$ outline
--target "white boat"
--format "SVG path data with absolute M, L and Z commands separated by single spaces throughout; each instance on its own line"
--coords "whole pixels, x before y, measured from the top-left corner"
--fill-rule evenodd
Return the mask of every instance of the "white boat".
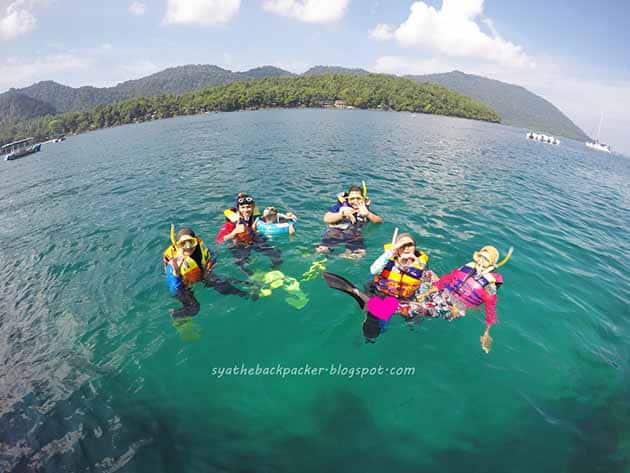
M 611 152 L 610 146 L 608 144 L 600 143 L 599 140 L 603 118 L 603 112 L 600 117 L 600 120 L 597 133 L 596 138 L 594 142 L 586 142 L 585 145 L 590 148 L 595 150 L 600 151 L 606 152 L 610 154 Z
M 0 148 L 0 156 L 6 161 L 14 160 L 40 151 L 41 147 L 41 144 L 33 144 L 34 138 L 27 138 L 25 139 L 6 144 Z
M 549 135 L 530 132 L 528 132 L 526 136 L 529 139 L 546 143 L 551 144 L 557 145 L 560 144 L 560 140 L 559 140 L 553 136 Z
M 586 146 L 592 149 L 609 153 L 611 153 L 610 146 L 606 144 L 600 143 L 597 141 L 593 142 L 585 142 Z

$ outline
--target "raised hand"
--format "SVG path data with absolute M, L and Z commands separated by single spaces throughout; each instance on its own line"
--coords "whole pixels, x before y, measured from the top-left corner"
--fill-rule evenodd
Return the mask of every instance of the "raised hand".
M 369 211 L 364 201 L 359 204 L 358 213 L 359 215 L 363 217 L 366 217 L 369 213 Z
M 353 224 L 356 223 L 355 210 L 350 207 L 342 207 L 341 212 L 342 217 L 348 218 Z

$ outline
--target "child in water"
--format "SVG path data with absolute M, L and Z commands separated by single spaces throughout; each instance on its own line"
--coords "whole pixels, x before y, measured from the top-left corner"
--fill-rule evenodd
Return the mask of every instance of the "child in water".
M 289 235 L 295 235 L 295 223 L 297 222 L 297 218 L 292 212 L 283 213 L 279 213 L 277 209 L 273 207 L 268 207 L 264 209 L 262 216 L 257 219 L 254 223 L 254 228 L 260 233 L 266 234 L 268 233 L 266 225 L 283 224 L 287 224 L 287 231 Z
M 367 287 L 368 293 L 385 295 L 395 297 L 399 302 L 399 313 L 407 319 L 417 315 L 414 302 L 417 296 L 430 288 L 432 283 L 438 278 L 428 267 L 429 256 L 424 252 L 417 249 L 414 238 L 408 233 L 401 233 L 391 245 L 385 245 L 385 252 L 369 267 L 373 278 Z
M 497 291 L 503 283 L 503 276 L 493 271 L 508 261 L 512 253 L 511 247 L 506 257 L 498 264 L 499 251 L 494 246 L 485 246 L 473 253 L 473 261 L 442 276 L 425 295 L 420 305 L 424 315 L 431 317 L 441 317 L 450 320 L 465 315 L 467 309 L 485 306 L 485 319 L 486 327 L 480 339 L 482 349 L 488 354 L 493 340 L 490 334 L 490 329 L 496 322 Z

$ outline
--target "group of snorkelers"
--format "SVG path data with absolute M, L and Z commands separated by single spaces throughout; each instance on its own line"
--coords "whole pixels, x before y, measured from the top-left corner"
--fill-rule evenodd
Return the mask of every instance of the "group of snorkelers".
M 362 291 L 339 275 L 323 272 L 323 276 L 328 286 L 351 295 L 365 312 L 362 330 L 367 341 L 374 341 L 386 328 L 393 314 L 397 313 L 409 321 L 427 317 L 451 320 L 465 315 L 467 309 L 485 307 L 485 329 L 480 339 L 482 348 L 487 354 L 491 347 L 490 329 L 496 321 L 497 292 L 504 280 L 496 270 L 510 259 L 512 248 L 501 262 L 498 250 L 492 246 L 485 246 L 473 253 L 472 261 L 440 277 L 428 268 L 429 256 L 416 246 L 416 241 L 410 233 L 399 233 L 397 228 L 390 244 L 384 245 L 384 251 L 370 266 L 371 278 Z M 191 228 L 182 228 L 177 232 L 171 227 L 171 245 L 162 253 L 167 285 L 171 294 L 181 302 L 182 308 L 170 311 L 174 318 L 192 317 L 198 313 L 200 308 L 192 289 L 193 284 L 201 282 L 223 294 L 231 294 L 254 299 L 269 293 L 259 289 L 255 282 L 217 276 L 214 272 L 216 257 Z M 276 208 L 268 207 L 261 213 L 250 195 L 238 193 L 234 206 L 224 210 L 225 222 L 216 236 L 215 243 L 227 245 L 237 266 L 249 276 L 253 274 L 248 265 L 251 252 L 256 251 L 269 257 L 273 271 L 269 272 L 272 287 L 277 275 L 282 275 L 278 270 L 282 262 L 281 252 L 270 243 L 269 236 L 283 233 L 294 235 L 298 219 L 293 213 L 280 213 Z M 365 256 L 366 250 L 363 238 L 363 230 L 368 223 L 382 223 L 383 219 L 371 210 L 366 188 L 364 183 L 338 195 L 336 201 L 323 216 L 327 227 L 316 249 L 317 253 L 327 254 L 335 251 L 336 247 L 345 246 L 342 257 L 357 259 Z M 290 278 L 291 284 L 299 286 L 297 280 Z M 305 303 L 294 305 L 300 309 Z

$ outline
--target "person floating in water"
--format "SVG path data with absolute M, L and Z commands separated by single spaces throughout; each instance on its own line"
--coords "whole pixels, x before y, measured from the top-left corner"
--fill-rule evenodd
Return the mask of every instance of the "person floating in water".
M 221 244 L 231 241 L 230 251 L 232 252 L 235 262 L 246 274 L 250 275 L 254 273 L 246 267 L 252 250 L 265 254 L 271 259 L 272 269 L 278 269 L 282 262 L 281 252 L 269 244 L 265 237 L 256 233 L 255 228 L 255 220 L 254 216 L 255 202 L 252 197 L 244 193 L 238 193 L 236 200 L 236 204 L 234 208 L 225 211 L 226 222 L 219 231 L 216 237 L 216 243 Z
M 473 261 L 452 271 L 439 278 L 425 295 L 420 302 L 419 308 L 425 316 L 445 318 L 451 320 L 465 315 L 467 309 L 485 306 L 485 319 L 486 327 L 480 339 L 482 349 L 488 354 L 493 340 L 490 334 L 491 327 L 496 323 L 497 290 L 503 285 L 503 277 L 494 271 L 508 261 L 512 253 L 512 247 L 508 252 L 507 256 L 498 264 L 499 251 L 494 246 L 485 246 L 473 254 Z
M 256 219 L 254 223 L 254 227 L 257 232 L 269 236 L 285 234 L 294 235 L 297 218 L 292 212 L 283 213 L 279 213 L 277 209 L 273 207 L 268 207 L 264 209 L 262 216 Z
M 351 186 L 347 193 L 340 194 L 336 203 L 330 207 L 324 216 L 324 221 L 328 227 L 316 249 L 318 253 L 330 253 L 333 247 L 343 244 L 346 249 L 342 256 L 349 258 L 362 258 L 366 253 L 362 232 L 367 222 L 382 223 L 383 219 L 370 210 L 370 202 L 367 198 L 365 187 Z
M 182 307 L 171 311 L 171 315 L 175 318 L 192 317 L 199 312 L 200 306 L 193 293 L 192 287 L 195 283 L 203 281 L 209 287 L 214 287 L 220 294 L 233 294 L 248 298 L 248 293 L 236 287 L 229 281 L 220 279 L 212 272 L 215 262 L 214 256 L 205 245 L 202 239 L 196 236 L 193 230 L 189 228 L 182 228 L 175 234 L 174 227 L 171 227 L 171 244 L 163 253 L 163 262 L 166 275 L 166 283 L 170 293 L 182 303 Z
M 414 238 L 408 233 L 397 234 L 397 229 L 392 244 L 386 244 L 384 253 L 376 259 L 369 269 L 373 277 L 366 287 L 368 293 L 395 297 L 399 302 L 399 313 L 406 318 L 410 318 L 416 315 L 413 302 L 418 294 L 429 289 L 437 277 L 428 267 L 429 256 L 424 252 L 417 249 Z

